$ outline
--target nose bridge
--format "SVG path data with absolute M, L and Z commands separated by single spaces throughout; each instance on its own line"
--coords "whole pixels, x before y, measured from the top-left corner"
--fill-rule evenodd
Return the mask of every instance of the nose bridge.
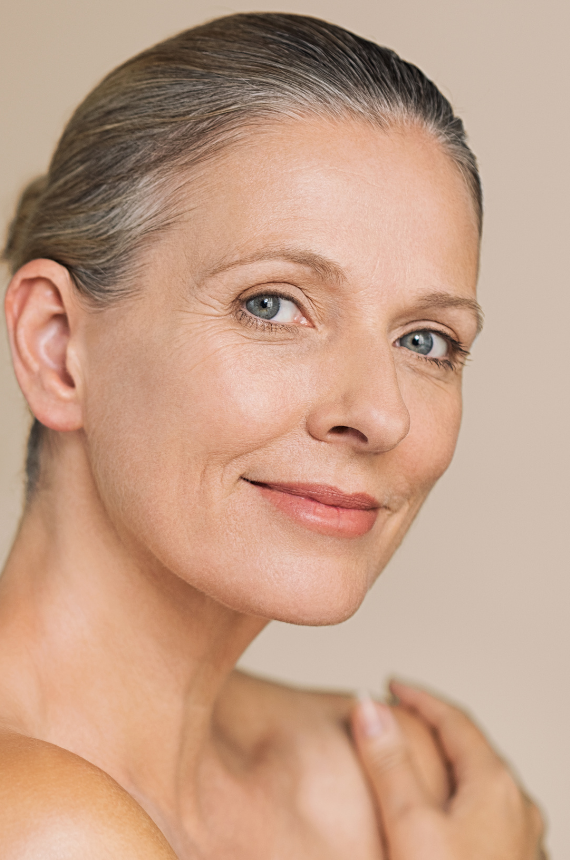
M 384 452 L 392 449 L 407 436 L 410 428 L 410 416 L 400 388 L 392 344 L 387 337 L 378 332 L 359 327 L 358 332 L 334 345 L 324 364 L 321 389 L 317 393 L 309 427 L 311 434 L 325 441 L 349 443 L 369 452 Z

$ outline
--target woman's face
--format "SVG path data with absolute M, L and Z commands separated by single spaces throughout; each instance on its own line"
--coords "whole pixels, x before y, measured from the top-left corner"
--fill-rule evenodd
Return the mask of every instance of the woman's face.
M 133 550 L 229 606 L 248 613 L 308 624 L 332 624 L 352 615 L 401 540 L 433 484 L 448 466 L 455 447 L 461 412 L 461 349 L 469 349 L 477 330 L 475 294 L 479 244 L 474 209 L 460 173 L 432 138 L 417 128 L 385 133 L 359 122 L 312 119 L 276 123 L 229 150 L 188 186 L 188 215 L 147 251 L 136 298 L 86 317 L 80 346 L 85 437 L 99 496 L 111 522 Z

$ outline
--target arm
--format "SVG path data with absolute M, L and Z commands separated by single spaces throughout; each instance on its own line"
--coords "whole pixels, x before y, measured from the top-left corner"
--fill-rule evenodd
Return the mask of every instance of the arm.
M 0 840 L 2 860 L 115 860 L 176 860 L 175 855 L 158 828 L 132 797 L 104 772 L 77 756 L 52 745 L 15 735 L 2 738 L 0 745 Z
M 393 684 L 392 689 L 403 705 L 419 715 L 433 731 L 450 766 L 454 787 L 450 800 L 442 805 L 427 790 L 418 774 L 402 731 L 390 708 L 366 699 L 353 712 L 352 725 L 356 745 L 380 813 L 390 860 L 538 860 L 546 856 L 541 846 L 543 831 L 542 819 L 535 805 L 522 792 L 505 764 L 493 750 L 477 727 L 458 709 L 422 691 L 399 684 Z

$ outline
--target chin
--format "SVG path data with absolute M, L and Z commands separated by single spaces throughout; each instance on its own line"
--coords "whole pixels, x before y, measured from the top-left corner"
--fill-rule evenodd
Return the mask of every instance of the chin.
M 271 619 L 301 626 L 330 626 L 339 624 L 349 619 L 358 610 L 364 599 L 364 594 L 361 599 L 356 601 L 332 603 L 329 601 L 315 602 L 311 605 L 281 608 L 280 613 L 275 612 L 271 617 Z
M 268 619 L 301 626 L 327 626 L 339 624 L 350 618 L 360 607 L 365 597 L 365 592 L 357 597 L 333 597 L 319 594 L 311 597 L 307 596 L 304 600 L 296 596 L 282 595 L 271 600 L 244 602 L 231 607 L 241 612 L 262 617 Z
M 334 584 L 334 577 L 330 577 L 323 583 L 313 583 L 313 589 L 309 586 L 300 593 L 282 595 L 280 600 L 276 600 L 273 609 L 272 618 L 294 624 L 310 626 L 324 626 L 342 623 L 352 616 L 360 607 L 368 592 L 368 581 L 356 581 L 352 579 L 347 582 L 340 580 Z
M 281 517 L 260 516 L 256 508 L 245 517 L 240 507 L 235 514 L 210 517 L 204 522 L 193 516 L 175 528 L 158 528 L 156 516 L 145 533 L 146 545 L 164 568 L 196 590 L 232 610 L 247 615 L 299 625 L 318 626 L 338 624 L 350 618 L 360 607 L 370 588 L 397 546 L 401 524 L 394 519 L 360 536 L 349 539 L 317 533 L 312 529 L 302 528 Z
M 273 564 L 266 558 L 263 565 L 254 563 L 242 566 L 234 563 L 232 581 L 228 581 L 227 570 L 211 569 L 206 581 L 196 582 L 191 575 L 183 577 L 193 585 L 229 608 L 241 613 L 298 625 L 321 626 L 338 624 L 348 619 L 358 610 L 378 572 L 370 570 L 370 565 L 365 563 L 349 563 L 339 564 L 338 560 L 305 558 L 299 564 L 299 559 L 289 559 L 289 564 L 283 557 Z M 242 567 L 242 576 L 238 570 Z

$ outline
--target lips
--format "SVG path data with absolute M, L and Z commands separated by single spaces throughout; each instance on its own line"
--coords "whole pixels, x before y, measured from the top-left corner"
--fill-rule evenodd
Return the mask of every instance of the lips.
M 311 484 L 268 483 L 251 481 L 253 484 L 293 495 L 308 498 L 325 505 L 348 509 L 365 510 L 377 509 L 381 506 L 372 496 L 362 493 L 347 494 L 337 489 L 327 485 Z
M 381 504 L 373 497 L 364 493 L 347 494 L 336 488 L 320 484 L 258 482 L 245 479 L 257 489 L 265 500 L 300 524 L 318 533 L 336 537 L 358 537 L 367 533 L 374 526 Z

